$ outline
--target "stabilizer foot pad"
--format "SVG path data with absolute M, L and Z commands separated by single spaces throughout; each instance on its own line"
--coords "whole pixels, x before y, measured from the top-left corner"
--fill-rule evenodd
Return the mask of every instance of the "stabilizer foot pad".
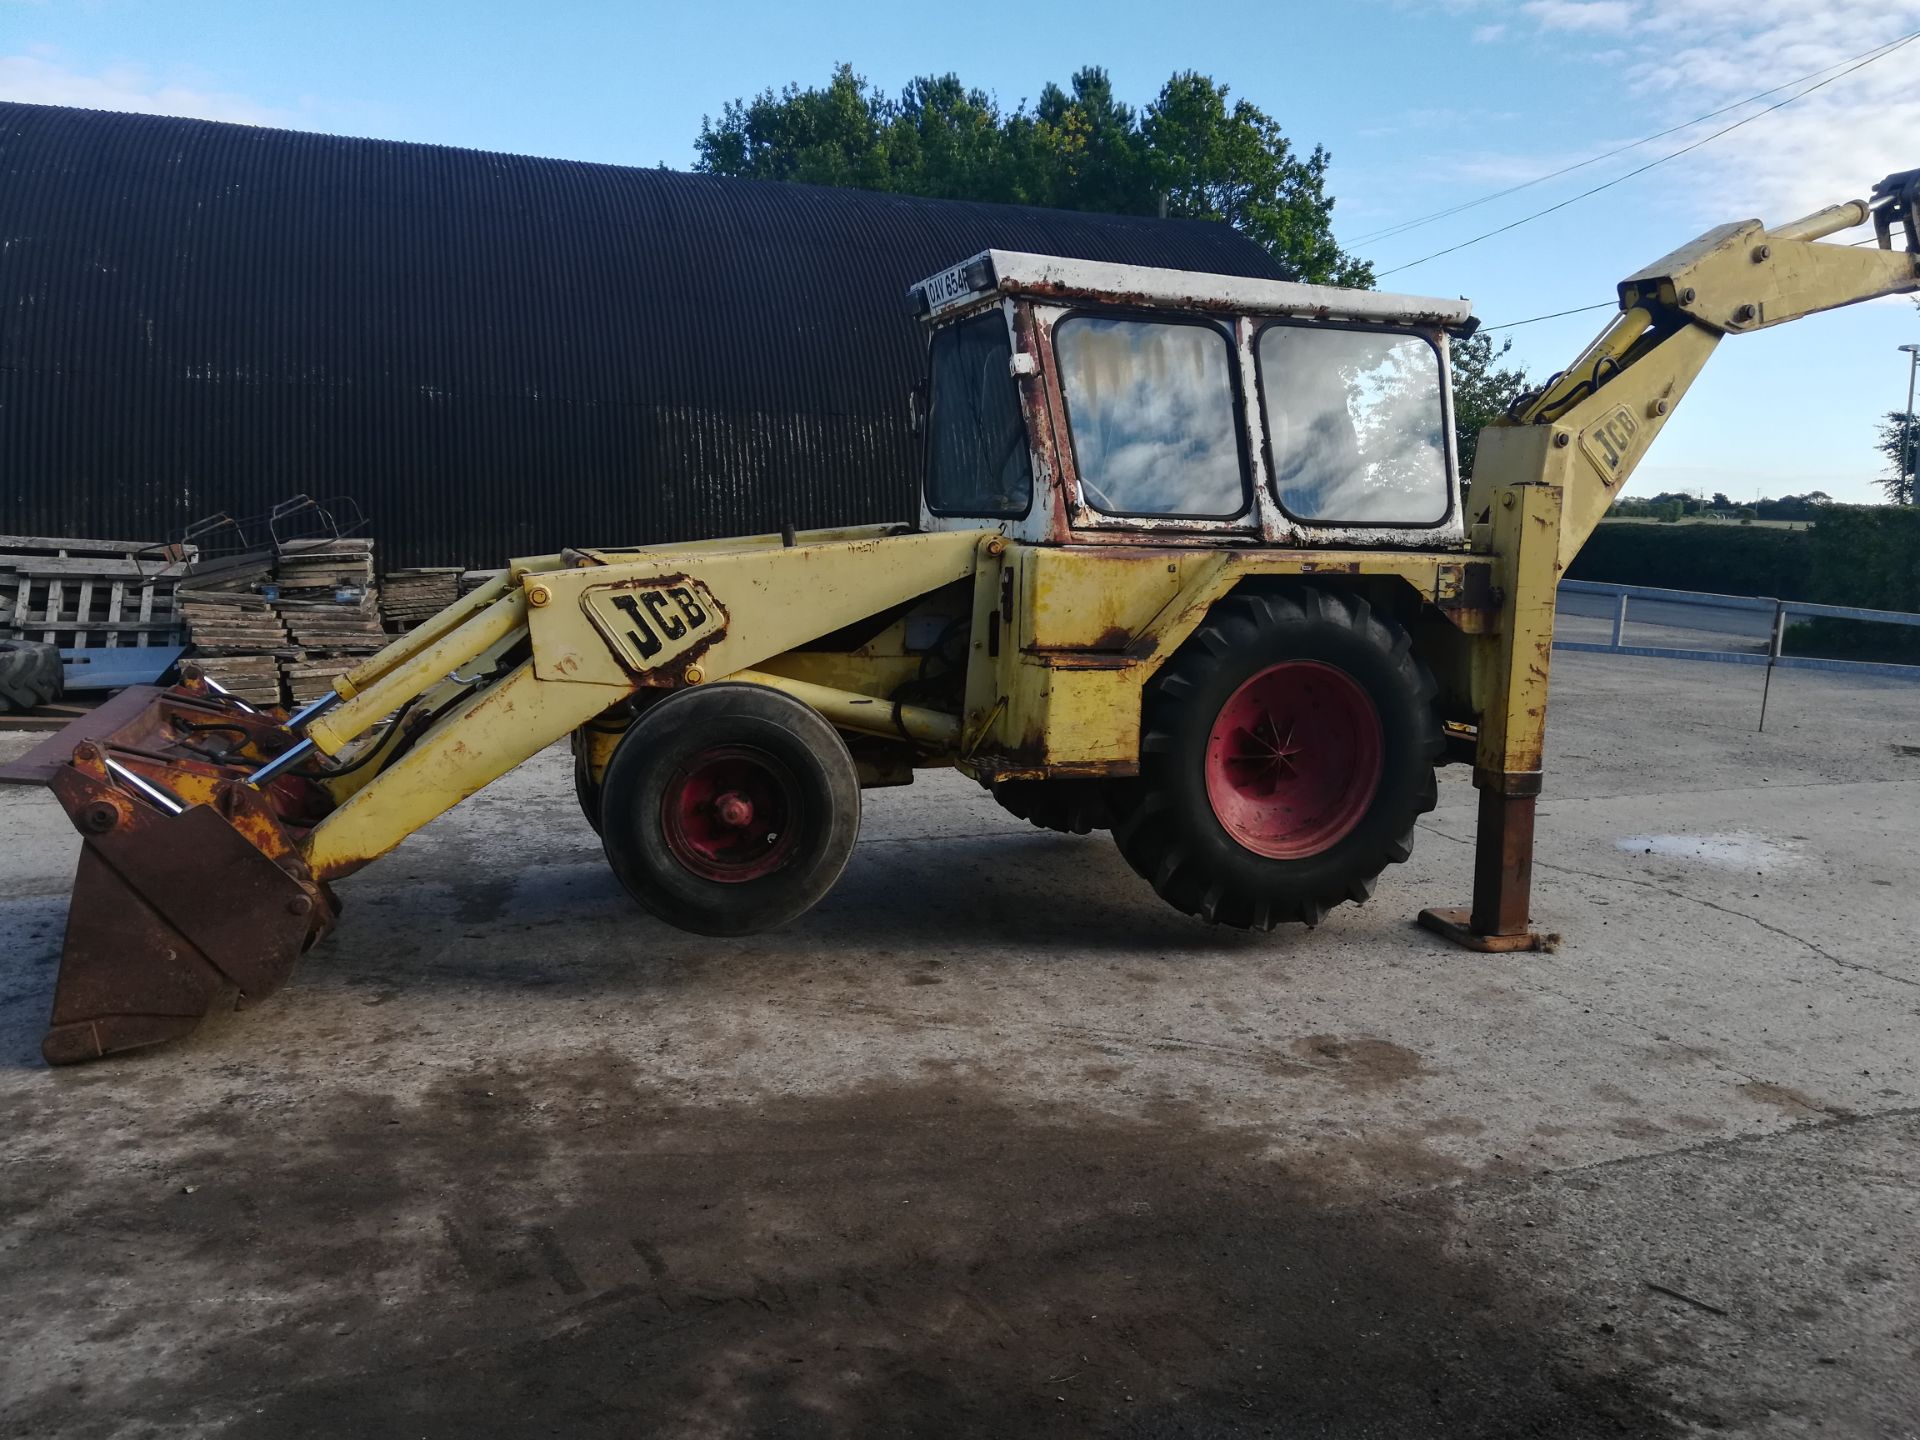
M 1421 911 L 1417 919 L 1420 926 L 1460 946 L 1482 953 L 1551 952 L 1557 948 L 1559 936 L 1527 930 L 1508 935 L 1476 933 L 1472 928 L 1470 910 L 1463 908 L 1428 908 Z

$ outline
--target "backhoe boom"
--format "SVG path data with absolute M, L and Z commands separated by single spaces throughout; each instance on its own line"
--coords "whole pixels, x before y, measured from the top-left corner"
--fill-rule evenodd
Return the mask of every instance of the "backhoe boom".
M 1480 948 L 1515 948 L 1536 943 L 1527 928 L 1534 805 L 1539 792 L 1557 583 L 1724 337 L 1775 326 L 1824 310 L 1920 290 L 1920 169 L 1890 176 L 1875 188 L 1872 201 L 1850 201 L 1770 229 L 1755 219 L 1722 225 L 1619 282 L 1621 312 L 1568 368 L 1481 433 L 1467 504 L 1474 550 L 1492 555 L 1503 608 L 1497 634 L 1478 637 L 1474 672 L 1480 723 L 1474 778 L 1481 794 L 1473 909 L 1423 912 L 1423 924 Z M 1872 219 L 1877 249 L 1833 243 L 1824 238 Z

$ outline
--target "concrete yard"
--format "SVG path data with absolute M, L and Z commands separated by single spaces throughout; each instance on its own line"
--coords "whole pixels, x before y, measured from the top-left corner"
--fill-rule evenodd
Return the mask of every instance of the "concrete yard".
M 1559 656 L 1534 908 L 1558 953 L 1488 958 L 1451 949 L 1411 924 L 1421 905 L 1466 900 L 1474 792 L 1451 770 L 1410 863 L 1388 873 L 1370 905 L 1266 936 L 1211 929 L 1164 908 L 1106 840 L 1034 832 L 951 774 L 871 796 L 857 858 L 828 902 L 788 931 L 734 942 L 682 935 L 641 915 L 615 884 L 573 802 L 565 753 L 549 752 L 342 886 L 345 920 L 279 996 L 167 1049 L 53 1073 L 38 1058 L 77 838 L 49 797 L 0 791 L 0 1434 L 11 1436 L 1256 1436 L 1920 1436 L 1920 686 L 1797 671 L 1776 676 L 1766 735 L 1757 735 L 1758 670 L 1576 654 Z

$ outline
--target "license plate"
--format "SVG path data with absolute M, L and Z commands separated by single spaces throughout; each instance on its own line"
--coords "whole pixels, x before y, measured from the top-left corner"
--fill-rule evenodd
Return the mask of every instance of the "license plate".
M 935 313 L 967 298 L 974 293 L 967 274 L 972 262 L 968 261 L 956 266 L 925 281 L 923 286 L 930 313 Z

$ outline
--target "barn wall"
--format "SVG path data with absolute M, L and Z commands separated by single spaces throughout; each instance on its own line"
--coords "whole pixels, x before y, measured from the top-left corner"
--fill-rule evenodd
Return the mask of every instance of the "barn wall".
M 483 563 L 572 544 L 618 544 L 910 516 L 918 465 L 903 394 L 922 364 L 922 331 L 902 308 L 908 283 L 989 246 L 1247 275 L 1279 274 L 1267 255 L 1223 226 L 917 199 L 179 120 L 0 102 L 0 533 L 160 538 L 211 512 L 256 515 L 290 494 L 357 497 L 390 564 Z

